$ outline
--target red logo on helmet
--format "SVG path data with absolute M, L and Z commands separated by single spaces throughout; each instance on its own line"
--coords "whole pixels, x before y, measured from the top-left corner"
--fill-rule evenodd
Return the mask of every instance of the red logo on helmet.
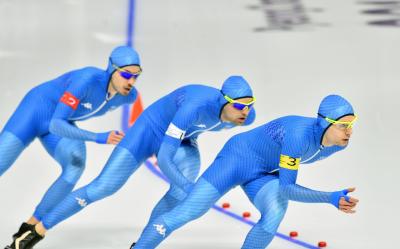
M 70 106 L 72 109 L 76 110 L 80 101 L 79 99 L 78 99 L 70 93 L 69 92 L 65 92 L 63 96 L 61 97 L 60 101 L 68 106 Z

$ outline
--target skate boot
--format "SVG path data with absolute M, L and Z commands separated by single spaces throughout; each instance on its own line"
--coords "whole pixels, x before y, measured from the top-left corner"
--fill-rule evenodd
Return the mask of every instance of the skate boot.
M 30 224 L 29 224 L 25 222 L 23 223 L 22 223 L 17 233 L 15 233 L 12 237 L 14 241 L 17 237 L 19 237 L 24 233 L 30 230 L 35 226 Z
M 43 236 L 39 235 L 36 231 L 34 225 L 32 228 L 21 235 L 15 239 L 13 243 L 8 247 L 4 248 L 7 249 L 32 249 L 34 245 L 44 238 Z

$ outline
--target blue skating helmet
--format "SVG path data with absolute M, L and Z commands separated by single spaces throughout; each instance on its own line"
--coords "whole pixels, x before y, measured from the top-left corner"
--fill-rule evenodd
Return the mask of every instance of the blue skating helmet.
M 233 99 L 235 99 L 245 97 L 252 97 L 253 95 L 252 90 L 250 86 L 246 80 L 241 76 L 231 76 L 225 80 L 222 86 L 221 90 L 223 94 L 228 96 Z
M 329 122 L 324 119 L 326 117 L 335 120 L 341 119 L 339 118 L 349 115 L 354 115 L 354 111 L 352 106 L 347 100 L 342 97 L 338 95 L 329 95 L 324 98 L 320 104 L 318 111 L 318 123 L 321 127 L 325 129 L 331 125 Z
M 111 53 L 109 59 L 107 70 L 108 73 L 111 74 L 116 70 L 112 65 L 113 64 L 120 68 L 123 67 L 131 65 L 140 65 L 140 59 L 138 53 L 132 48 L 128 46 L 119 46 L 114 49 Z

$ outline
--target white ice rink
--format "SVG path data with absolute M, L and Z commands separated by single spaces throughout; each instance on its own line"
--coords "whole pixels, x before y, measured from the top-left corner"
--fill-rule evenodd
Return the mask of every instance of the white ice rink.
M 332 191 L 354 186 L 358 189 L 353 195 L 361 200 L 356 215 L 346 215 L 328 205 L 291 202 L 286 216 L 279 229 L 284 235 L 295 229 L 300 233 L 300 239 L 314 245 L 324 239 L 332 249 L 379 249 L 400 248 L 398 244 L 400 195 L 399 123 L 400 69 L 400 20 L 398 27 L 366 25 L 369 21 L 400 19 L 397 13 L 400 3 L 384 4 L 368 4 L 353 0 L 136 0 L 134 45 L 141 55 L 143 72 L 136 85 L 142 96 L 146 106 L 176 88 L 188 83 L 200 83 L 220 87 L 226 77 L 233 74 L 241 74 L 250 82 L 257 98 L 256 108 L 257 116 L 256 123 L 250 127 L 200 135 L 199 141 L 203 170 L 208 166 L 229 137 L 278 117 L 291 114 L 315 116 L 319 103 L 324 96 L 333 93 L 341 94 L 351 101 L 359 117 L 350 145 L 346 150 L 327 159 L 301 168 L 298 183 L 314 189 Z M 0 0 L 0 128 L 2 128 L 28 90 L 67 71 L 89 65 L 106 68 L 109 53 L 115 45 L 125 44 L 127 39 L 128 0 Z M 137 239 L 154 205 L 167 189 L 167 185 L 142 166 L 116 195 L 97 203 L 55 227 L 35 249 L 77 249 L 127 249 L 132 241 Z M 11 237 L 22 221 L 30 217 L 39 200 L 60 172 L 60 168 L 36 140 L 0 179 L 0 249 L 11 241 Z M 240 248 L 250 227 L 213 211 L 178 230 L 159 247 L 167 249 L 186 248 Z M 77 186 L 83 186 L 96 177 L 114 147 L 88 143 L 86 171 Z M 79 123 L 80 127 L 95 131 L 119 129 L 121 125 L 121 110 L 102 117 Z M 234 212 L 251 211 L 255 221 L 259 215 L 238 187 L 220 200 L 230 202 Z M 277 237 L 269 249 L 302 248 Z M 365 15 L 362 10 L 390 9 L 394 14 Z

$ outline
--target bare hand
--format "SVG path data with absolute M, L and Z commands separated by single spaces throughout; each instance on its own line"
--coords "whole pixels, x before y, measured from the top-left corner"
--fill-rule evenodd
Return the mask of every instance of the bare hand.
M 349 198 L 348 202 L 343 196 L 340 200 L 339 203 L 339 210 L 346 213 L 354 213 L 356 212 L 354 209 L 358 203 L 360 201 L 354 197 L 348 196 Z M 349 188 L 347 189 L 349 193 L 355 191 L 355 188 Z
M 122 140 L 125 135 L 125 133 L 121 131 L 112 131 L 109 136 L 107 140 L 107 144 L 112 144 L 116 145 Z

